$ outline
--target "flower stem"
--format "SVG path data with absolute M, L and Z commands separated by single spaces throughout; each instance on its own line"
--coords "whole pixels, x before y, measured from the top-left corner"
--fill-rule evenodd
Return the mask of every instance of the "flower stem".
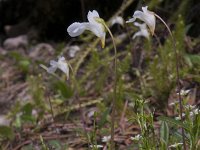
M 70 68 L 72 72 L 73 80 L 75 86 L 74 87 L 75 91 L 74 94 L 75 92 L 74 96 L 75 94 L 75 99 L 78 101 L 81 115 L 81 118 L 83 126 L 84 134 L 87 135 L 87 132 L 85 124 L 85 119 L 84 115 L 83 110 L 81 107 L 81 103 L 79 95 L 79 88 L 78 83 L 76 79 L 76 75 L 71 65 L 68 63 L 69 67 Z
M 114 37 L 112 33 L 108 27 L 105 23 L 105 21 L 103 24 L 106 29 L 109 33 L 111 37 L 113 43 L 114 51 L 114 94 L 112 102 L 112 106 L 111 119 L 111 148 L 110 146 L 111 150 L 113 150 L 115 149 L 114 137 L 114 133 L 115 117 L 116 103 L 117 87 L 117 51 L 115 42 Z
M 176 83 L 177 81 L 178 91 L 178 96 L 179 104 L 180 114 L 181 120 L 183 123 L 183 106 L 180 92 L 181 88 L 180 81 L 179 64 L 179 57 L 178 53 L 176 49 L 176 42 L 174 37 L 169 27 L 161 17 L 156 14 L 155 15 L 166 27 L 168 31 L 169 32 L 173 42 L 173 47 L 176 59 L 176 73 L 177 79 Z M 185 137 L 184 129 L 185 128 L 181 127 L 182 134 L 183 146 L 184 150 L 186 150 L 186 146 Z

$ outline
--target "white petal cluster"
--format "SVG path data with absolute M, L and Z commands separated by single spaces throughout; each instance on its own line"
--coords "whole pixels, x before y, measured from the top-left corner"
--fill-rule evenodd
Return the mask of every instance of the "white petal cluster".
M 103 148 L 103 145 L 90 145 L 90 148 L 97 148 L 98 149 L 99 148 Z
M 66 75 L 68 80 L 69 76 L 69 67 L 64 57 L 63 56 L 59 56 L 58 59 L 58 61 L 51 60 L 50 62 L 50 66 L 47 70 L 48 73 L 54 73 L 57 69 L 57 68 L 64 72 Z
M 169 148 L 174 148 L 179 147 L 177 146 L 184 144 L 182 143 L 176 143 L 174 144 L 169 146 Z
M 76 45 L 74 45 L 69 47 L 68 48 L 68 53 L 69 57 L 74 58 L 77 52 L 80 51 L 80 47 Z
M 142 7 L 143 12 L 141 11 L 135 11 L 133 17 L 134 18 L 132 18 L 127 21 L 126 22 L 126 23 L 130 23 L 135 21 L 137 18 L 141 20 L 146 23 L 149 28 L 152 35 L 154 35 L 155 26 L 156 22 L 156 18 L 154 12 L 147 10 L 148 6 L 144 7 Z
M 109 136 L 105 136 L 102 138 L 102 142 L 109 142 L 111 138 L 110 134 Z
M 133 137 L 131 137 L 131 140 L 138 141 L 142 138 L 142 136 L 138 134 L 139 135 L 137 135 Z
M 117 16 L 111 20 L 111 24 L 113 27 L 114 24 L 118 24 L 122 26 L 124 26 L 124 20 L 121 16 Z
M 85 30 L 89 30 L 93 32 L 96 36 L 100 38 L 102 43 L 102 47 L 104 47 L 105 43 L 105 35 L 106 37 L 105 29 L 102 23 L 101 23 L 97 21 L 98 17 L 100 19 L 98 12 L 95 10 L 91 11 L 89 11 L 87 17 L 89 22 L 85 22 L 81 23 L 80 22 L 76 22 L 70 25 L 67 29 L 68 34 L 72 37 L 74 37 L 78 36 L 84 32 Z
M 185 107 L 184 105 L 185 109 L 190 110 L 192 110 L 196 108 L 196 105 L 185 105 Z
M 185 96 L 189 94 L 188 93 L 191 91 L 189 90 L 181 90 L 180 93 L 181 96 Z
M 180 101 L 176 101 L 171 103 L 170 102 L 169 106 L 174 106 L 178 104 L 179 102 Z
M 134 34 L 132 38 L 134 39 L 138 36 L 142 36 L 148 39 L 149 39 L 149 33 L 147 29 L 147 27 L 145 23 L 141 24 L 136 22 L 133 24 L 141 29 L 140 30 Z
M 197 116 L 200 112 L 200 109 L 198 108 L 195 109 L 189 112 L 189 115 L 192 119 L 196 114 Z M 181 117 L 179 116 L 174 118 L 176 119 L 174 120 L 181 120 Z M 185 113 L 183 113 L 182 116 L 185 117 Z

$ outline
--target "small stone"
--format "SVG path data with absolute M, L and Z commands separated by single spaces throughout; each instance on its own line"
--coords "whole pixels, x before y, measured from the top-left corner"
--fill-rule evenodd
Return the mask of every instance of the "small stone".
M 13 38 L 9 38 L 4 41 L 3 45 L 6 50 L 15 50 L 21 48 L 22 48 L 26 49 L 28 45 L 28 39 L 26 35 L 21 35 Z

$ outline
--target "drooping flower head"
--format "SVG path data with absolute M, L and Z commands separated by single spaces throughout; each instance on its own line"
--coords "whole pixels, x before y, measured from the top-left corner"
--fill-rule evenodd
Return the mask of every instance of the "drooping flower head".
M 93 32 L 95 35 L 101 39 L 101 43 L 103 48 L 104 48 L 105 42 L 105 38 L 106 34 L 105 29 L 103 24 L 96 20 L 101 19 L 99 16 L 98 12 L 95 10 L 92 11 L 89 11 L 87 17 L 89 22 L 84 22 L 82 23 L 78 22 L 72 23 L 67 29 L 68 34 L 72 37 L 74 37 L 78 36 L 84 32 L 85 30 L 89 30 Z
M 47 70 L 47 72 L 52 74 L 53 73 L 58 69 L 56 68 L 58 68 L 66 74 L 68 80 L 69 78 L 69 68 L 68 64 L 63 56 L 59 56 L 58 59 L 58 61 L 51 60 L 50 62 L 50 66 Z
M 69 57 L 73 58 L 74 56 L 75 58 L 75 54 L 76 55 L 79 50 L 80 52 L 80 47 L 77 45 L 74 45 L 67 47 Z
M 147 27 L 145 23 L 142 24 L 135 22 L 134 25 L 140 28 L 140 31 L 136 32 L 133 36 L 132 38 L 134 39 L 138 36 L 142 36 L 148 39 L 149 39 L 149 33 L 147 29 Z
M 117 16 L 111 20 L 111 24 L 113 27 L 114 24 L 118 24 L 122 26 L 124 26 L 124 20 L 121 16 Z
M 130 23 L 135 21 L 137 18 L 141 20 L 146 23 L 149 28 L 152 35 L 154 35 L 154 33 L 156 21 L 155 13 L 151 11 L 147 10 L 148 6 L 144 7 L 142 7 L 143 12 L 141 11 L 135 11 L 133 17 L 134 18 L 132 18 L 127 21 L 126 22 L 126 23 Z

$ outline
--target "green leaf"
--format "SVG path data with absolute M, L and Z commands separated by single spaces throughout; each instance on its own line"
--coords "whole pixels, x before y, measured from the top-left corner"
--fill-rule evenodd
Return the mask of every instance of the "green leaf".
M 186 129 L 187 130 L 189 130 L 187 126 L 180 121 L 179 120 L 175 120 L 175 119 L 163 116 L 158 117 L 159 120 L 168 122 L 168 123 L 178 126 L 180 126 Z
M 169 136 L 169 128 L 167 122 L 163 121 L 162 122 L 160 130 L 160 135 L 161 139 L 165 142 L 166 146 L 168 144 Z
M 99 122 L 98 123 L 98 128 L 101 129 L 106 122 L 107 117 L 110 111 L 110 109 L 106 109 L 103 113 Z
M 24 146 L 20 149 L 23 150 L 34 150 L 35 149 L 33 145 L 31 144 Z
M 62 146 L 60 142 L 56 140 L 50 140 L 52 141 L 48 141 L 48 145 L 52 148 L 51 149 L 61 150 L 62 148 Z
M 21 60 L 20 59 L 19 64 L 20 70 L 21 68 L 24 72 L 28 72 L 30 64 L 31 63 L 27 60 Z
M 19 52 L 13 51 L 14 52 L 10 52 L 9 55 L 17 61 L 19 61 L 23 59 L 22 53 L 21 55 Z
M 29 103 L 28 102 L 25 106 L 24 105 L 22 109 L 23 115 L 22 113 L 21 119 L 26 122 L 34 122 L 35 120 L 34 116 L 32 115 L 33 105 Z
M 186 54 L 188 55 L 185 55 L 186 60 L 187 60 L 190 66 L 192 64 L 195 65 L 193 64 L 200 65 L 200 56 L 198 55 L 190 54 Z
M 3 138 L 7 138 L 11 140 L 14 138 L 14 133 L 12 129 L 13 128 L 11 128 L 7 126 L 0 126 L 0 137 Z
M 32 113 L 33 105 L 30 103 L 26 103 L 28 104 L 24 105 L 22 109 L 23 113 L 23 114 L 28 115 L 32 115 Z
M 55 84 L 55 88 L 59 91 L 60 91 L 62 95 L 64 98 L 68 98 L 72 97 L 73 93 L 72 89 L 68 86 L 67 85 L 66 83 L 61 81 L 57 81 Z

